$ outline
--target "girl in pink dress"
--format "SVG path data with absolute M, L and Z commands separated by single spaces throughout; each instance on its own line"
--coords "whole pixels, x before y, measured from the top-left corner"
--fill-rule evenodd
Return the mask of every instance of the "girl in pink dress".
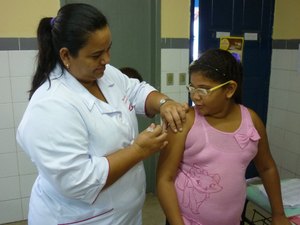
M 157 183 L 158 197 L 170 225 L 239 225 L 246 196 L 246 189 L 245 172 L 248 165 L 253 160 L 268 194 L 272 210 L 272 225 L 291 225 L 284 213 L 280 187 L 279 177 L 275 163 L 270 152 L 265 127 L 258 115 L 253 110 L 241 105 L 242 65 L 227 51 L 216 49 L 206 51 L 198 60 L 192 63 L 189 68 L 190 80 L 191 84 L 187 87 L 194 105 L 189 111 L 182 132 L 176 133 L 168 131 L 168 145 L 160 154 L 157 175 Z

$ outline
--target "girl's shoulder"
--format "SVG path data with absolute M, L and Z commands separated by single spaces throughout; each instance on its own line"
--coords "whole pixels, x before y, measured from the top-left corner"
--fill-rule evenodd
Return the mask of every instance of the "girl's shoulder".
M 186 121 L 184 125 L 184 128 L 188 130 L 190 130 L 190 129 L 194 123 L 196 115 L 195 109 L 194 107 L 190 107 L 187 113 L 186 114 Z
M 250 115 L 253 122 L 254 123 L 256 123 L 259 119 L 260 121 L 260 119 L 256 112 L 252 109 L 245 106 L 244 107 L 246 108 Z
M 191 106 L 190 106 L 186 115 L 192 118 L 195 117 L 195 109 L 196 111 L 195 107 Z
M 253 109 L 246 107 L 249 112 L 253 123 L 256 129 L 260 132 L 260 131 L 265 129 L 265 127 L 260 117 L 259 116 Z

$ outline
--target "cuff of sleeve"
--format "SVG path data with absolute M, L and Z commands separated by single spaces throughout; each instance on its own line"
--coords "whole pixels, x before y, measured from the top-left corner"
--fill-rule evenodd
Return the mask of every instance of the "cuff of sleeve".
M 99 195 L 106 183 L 108 177 L 109 171 L 109 163 L 106 157 L 102 157 L 98 158 L 97 156 L 97 164 L 99 165 L 98 170 L 98 172 L 99 182 L 95 191 L 93 192 L 92 193 L 93 197 L 89 198 L 93 201 L 89 202 L 92 204 L 95 202 Z
M 157 90 L 149 85 L 148 84 L 145 88 L 144 92 L 139 94 L 139 96 L 135 109 L 137 113 L 137 114 L 141 114 L 149 116 L 147 115 L 146 106 L 146 102 L 148 97 L 151 92 L 157 91 Z

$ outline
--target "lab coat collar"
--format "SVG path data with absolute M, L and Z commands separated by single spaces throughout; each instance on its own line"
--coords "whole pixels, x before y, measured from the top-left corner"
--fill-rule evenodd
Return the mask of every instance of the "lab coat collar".
M 84 100 L 84 102 L 88 109 L 91 111 L 94 106 L 99 100 L 88 91 L 78 80 L 65 69 L 62 70 L 59 64 L 57 64 L 51 76 L 51 80 L 54 79 L 59 79 L 67 86 L 74 91 L 82 96 Z M 102 79 L 104 84 L 105 85 L 109 88 L 114 86 L 115 84 L 113 80 L 109 79 L 103 79 L 105 75 L 105 71 L 104 74 L 102 78 L 98 79 L 97 82 L 100 87 L 100 79 Z M 111 107 L 107 104 L 105 104 L 106 106 L 105 107 L 101 107 L 102 109 L 102 113 L 109 113 L 116 112 L 116 110 Z

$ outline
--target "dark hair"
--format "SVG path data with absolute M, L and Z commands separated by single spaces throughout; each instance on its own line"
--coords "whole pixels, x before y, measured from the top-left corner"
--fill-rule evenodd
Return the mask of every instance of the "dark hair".
M 63 72 L 64 67 L 59 54 L 60 49 L 64 47 L 68 49 L 73 58 L 77 56 L 80 49 L 84 47 L 91 33 L 103 28 L 108 25 L 107 19 L 99 10 L 88 4 L 76 3 L 78 4 L 68 4 L 60 8 L 56 17 L 52 18 L 48 17 L 41 19 L 37 31 L 38 50 L 37 61 L 37 68 L 32 81 L 32 86 L 29 92 L 29 100 L 34 93 L 46 80 L 50 80 L 49 74 L 55 67 L 58 62 Z
M 135 69 L 130 67 L 123 67 L 119 69 L 121 70 L 120 71 L 126 75 L 130 78 L 135 78 L 139 80 L 141 83 L 143 80 L 143 79 L 139 72 Z
M 230 80 L 234 80 L 238 84 L 237 89 L 233 97 L 233 98 L 236 103 L 242 103 L 242 91 L 243 73 L 242 66 L 241 62 L 237 60 L 231 53 L 225 50 L 219 49 L 211 49 L 201 54 L 200 58 L 192 62 L 189 67 L 189 75 L 193 74 L 191 73 L 201 72 L 203 76 L 216 82 L 223 83 Z

